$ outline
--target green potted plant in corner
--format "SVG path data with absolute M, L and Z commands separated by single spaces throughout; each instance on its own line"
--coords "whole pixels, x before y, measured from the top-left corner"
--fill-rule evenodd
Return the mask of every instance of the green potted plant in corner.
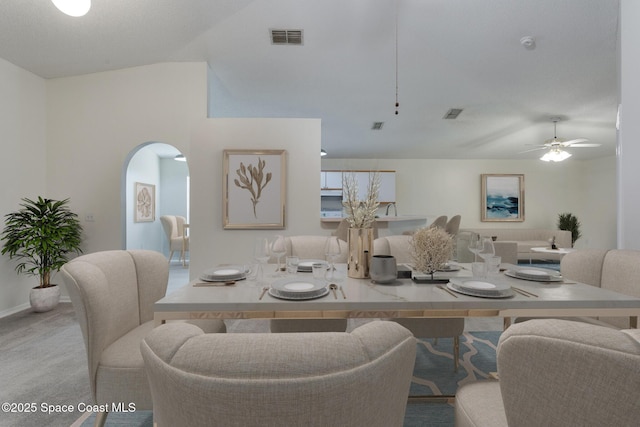
M 60 287 L 50 282 L 52 273 L 57 272 L 67 261 L 70 254 L 74 253 L 78 254 L 82 252 L 80 247 L 81 241 L 82 227 L 76 214 L 70 211 L 68 205 L 69 199 L 60 201 L 38 197 L 36 201 L 26 198 L 22 199 L 21 209 L 5 215 L 5 226 L 1 238 L 4 242 L 1 254 L 8 254 L 10 259 L 16 258 L 19 262 L 15 268 L 16 272 L 39 277 L 39 285 L 33 288 L 30 293 L 30 303 L 34 311 L 39 312 L 49 311 L 58 304 L 60 295 Z
M 575 241 L 581 237 L 580 227 L 581 225 L 576 216 L 570 213 L 562 213 L 558 215 L 558 221 L 557 225 L 559 230 L 567 230 L 571 232 L 572 246 L 573 248 Z

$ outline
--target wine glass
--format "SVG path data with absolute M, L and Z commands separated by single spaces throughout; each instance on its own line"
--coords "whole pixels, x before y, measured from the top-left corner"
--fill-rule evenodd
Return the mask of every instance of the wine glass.
M 330 236 L 327 240 L 325 246 L 325 256 L 330 265 L 329 266 L 329 270 L 327 275 L 327 279 L 334 282 L 340 280 L 336 272 L 335 263 L 335 259 L 340 255 L 341 251 L 339 241 L 337 236 Z
M 478 251 L 477 254 L 479 256 L 486 262 L 487 259 L 495 255 L 495 248 L 492 239 L 489 237 L 484 236 L 479 239 Z
M 253 256 L 258 263 L 256 274 L 256 281 L 260 284 L 264 283 L 264 276 L 263 265 L 269 260 L 270 254 L 270 247 L 269 242 L 267 238 L 256 238 L 254 243 L 254 247 Z
M 277 235 L 272 238 L 270 247 L 271 253 L 275 256 L 277 260 L 277 264 L 276 275 L 280 274 L 283 269 L 281 265 L 281 261 L 282 257 L 286 254 L 286 246 L 285 237 L 282 235 Z
M 481 241 L 480 236 L 476 234 L 472 234 L 469 239 L 468 250 L 474 253 L 474 262 L 477 261 L 477 256 L 481 249 Z

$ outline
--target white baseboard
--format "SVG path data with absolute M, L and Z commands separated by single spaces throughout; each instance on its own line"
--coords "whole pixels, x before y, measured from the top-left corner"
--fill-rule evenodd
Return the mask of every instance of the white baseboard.
M 30 303 L 25 303 L 18 306 L 7 309 L 0 311 L 0 319 L 14 314 L 16 313 L 24 310 L 30 308 Z M 70 303 L 71 301 L 69 296 L 61 296 L 60 298 L 60 302 Z
M 30 304 L 28 303 L 24 303 L 24 304 L 4 310 L 0 311 L 0 318 L 6 317 L 11 315 L 29 308 Z

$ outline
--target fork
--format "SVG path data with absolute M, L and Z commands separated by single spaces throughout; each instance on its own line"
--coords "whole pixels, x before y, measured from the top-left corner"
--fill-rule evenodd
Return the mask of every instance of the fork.
M 262 293 L 260 295 L 259 300 L 263 300 L 262 299 L 267 291 L 269 290 L 269 287 L 266 286 L 262 288 Z

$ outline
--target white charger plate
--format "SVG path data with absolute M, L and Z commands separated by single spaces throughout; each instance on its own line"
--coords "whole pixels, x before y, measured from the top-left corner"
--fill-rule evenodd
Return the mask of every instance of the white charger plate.
M 511 288 L 507 286 L 507 289 L 502 289 L 498 291 L 488 293 L 481 290 L 475 290 L 472 288 L 463 288 L 450 281 L 446 286 L 449 289 L 455 292 L 462 294 L 476 297 L 487 298 L 508 298 L 514 296 L 514 292 Z
M 220 281 L 241 280 L 246 278 L 248 271 L 243 271 L 243 268 L 240 266 L 224 266 L 220 267 L 217 267 L 207 270 L 200 275 L 199 279 L 203 281 L 216 282 Z
M 329 290 L 325 282 L 323 281 L 311 279 L 291 278 L 283 278 L 274 281 L 269 290 L 270 295 L 281 299 L 298 300 L 313 299 L 322 297 L 328 294 Z
M 513 270 L 509 269 L 505 271 L 505 275 L 516 278 L 520 279 L 533 281 L 552 282 L 556 282 L 563 281 L 563 279 L 559 272 L 553 270 L 540 268 L 528 267 L 524 267 L 516 269 Z

